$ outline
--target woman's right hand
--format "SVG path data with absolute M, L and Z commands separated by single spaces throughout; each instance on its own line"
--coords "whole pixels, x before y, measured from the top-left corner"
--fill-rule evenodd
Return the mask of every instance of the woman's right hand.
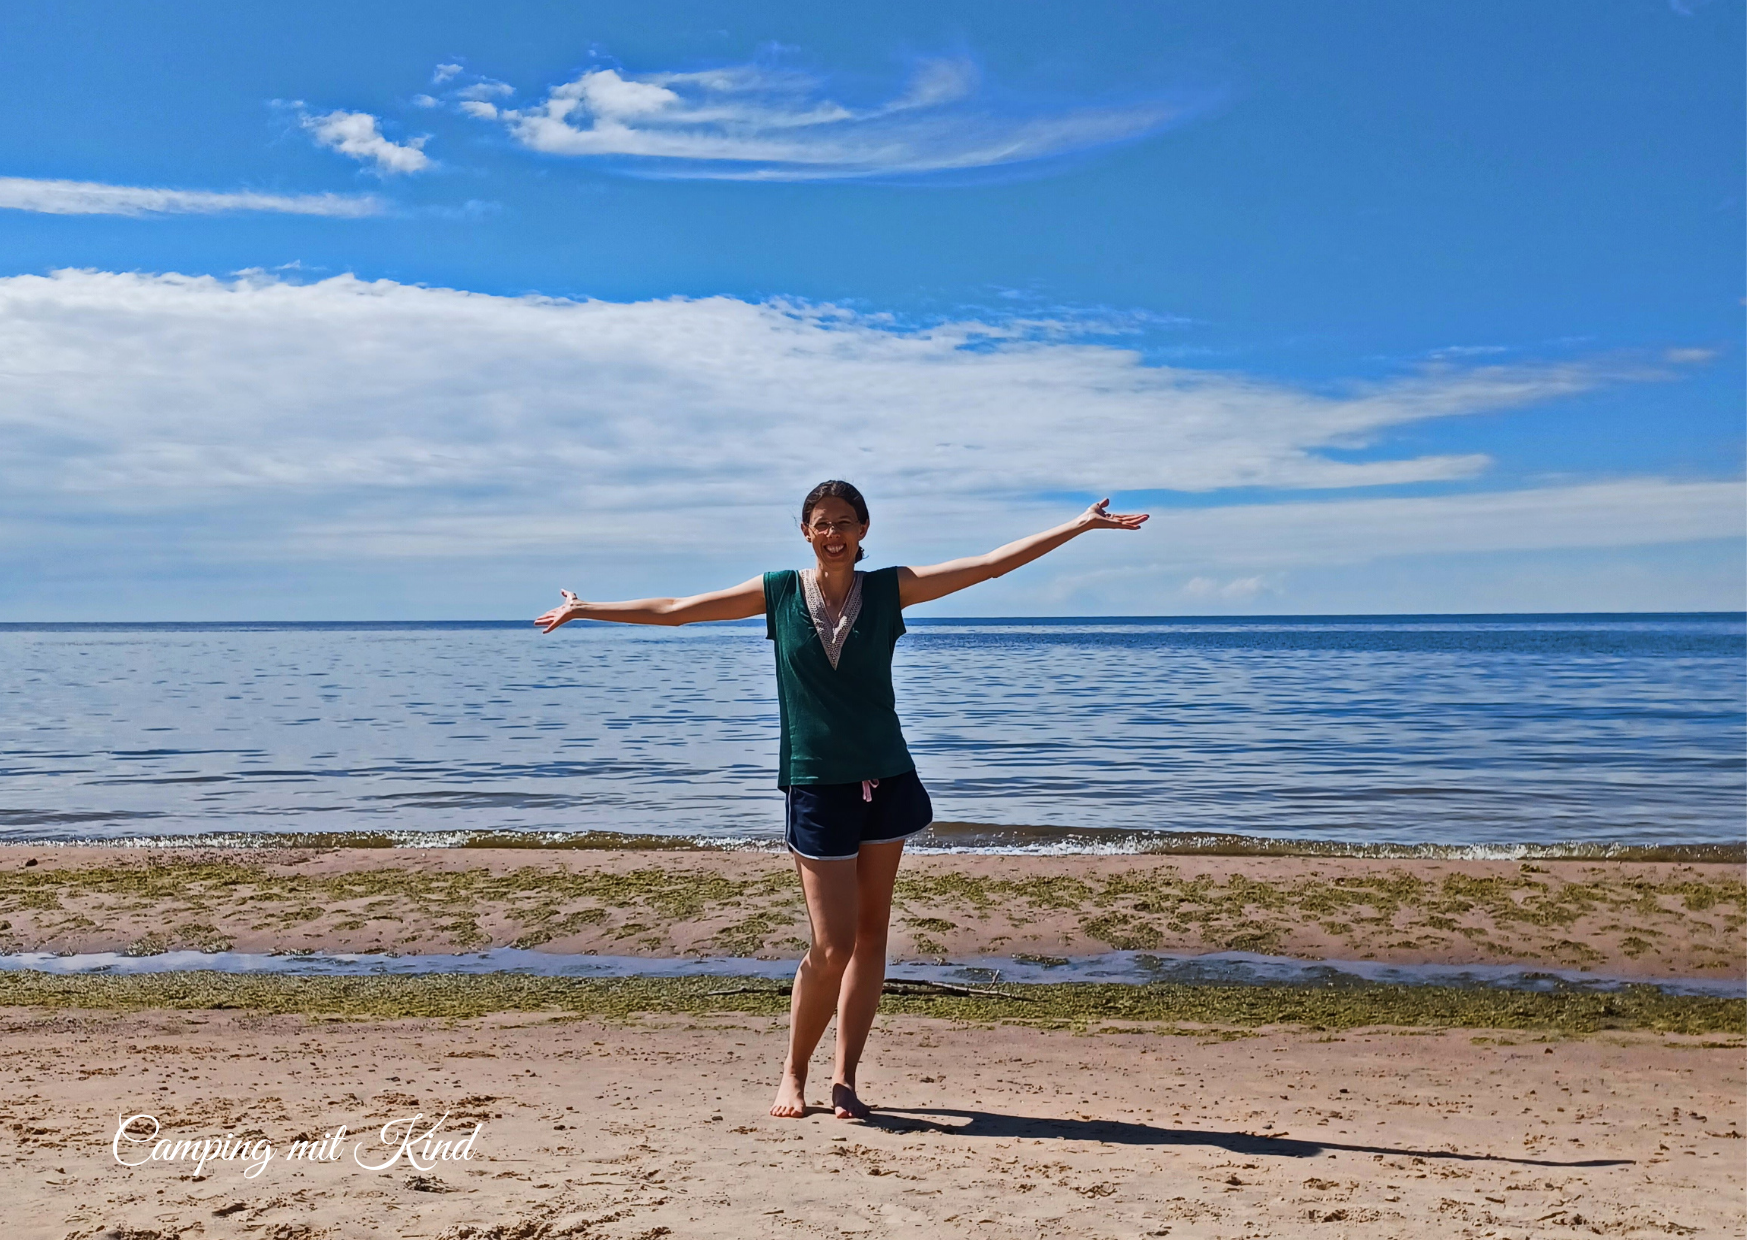
M 542 633 L 547 633 L 576 618 L 580 611 L 583 602 L 570 590 L 561 590 L 561 595 L 564 600 L 563 604 L 537 617 L 532 623 L 541 628 Z

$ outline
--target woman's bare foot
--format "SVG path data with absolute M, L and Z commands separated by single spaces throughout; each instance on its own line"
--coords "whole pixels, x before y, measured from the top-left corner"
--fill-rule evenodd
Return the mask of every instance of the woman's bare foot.
M 789 1072 L 785 1071 L 775 1099 L 769 1112 L 772 1117 L 793 1118 L 802 1118 L 807 1114 L 807 1107 L 804 1096 L 805 1081 Z
M 859 1099 L 853 1085 L 839 1082 L 832 1085 L 832 1098 L 835 1116 L 840 1119 L 866 1119 L 870 1113 L 870 1108 Z

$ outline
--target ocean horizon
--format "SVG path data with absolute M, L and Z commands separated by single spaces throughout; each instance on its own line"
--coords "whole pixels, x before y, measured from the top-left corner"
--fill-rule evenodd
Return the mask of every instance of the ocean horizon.
M 1550 621 L 1728 619 L 1748 622 L 1748 610 L 1703 610 L 1697 611 L 1457 612 L 1265 613 L 1243 614 L 1129 614 L 1057 616 L 1033 615 L 995 616 L 905 616 L 906 628 L 935 625 L 999 626 L 1012 624 L 1051 625 L 1192 624 L 1343 623 L 1449 621 Z M 384 626 L 532 629 L 529 618 L 499 619 L 338 619 L 296 620 L 255 618 L 235 620 L 206 619 L 125 621 L 44 620 L 0 621 L 0 631 L 14 630 L 206 628 L 366 628 Z M 763 617 L 701 622 L 684 628 L 763 627 Z M 664 626 L 629 626 L 606 621 L 574 620 L 566 628 L 658 628 Z

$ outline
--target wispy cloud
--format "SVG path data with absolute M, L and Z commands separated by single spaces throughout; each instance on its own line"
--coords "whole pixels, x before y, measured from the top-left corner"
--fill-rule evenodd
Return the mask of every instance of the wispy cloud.
M 341 217 L 358 217 L 382 214 L 387 206 L 375 196 L 330 194 L 285 195 L 246 191 L 211 191 L 116 185 L 78 181 L 0 177 L 0 208 L 49 214 L 102 215 L 209 214 L 236 212 L 264 212 Z
M 464 92 L 457 106 L 473 117 L 501 122 L 518 143 L 550 155 L 605 159 L 649 176 L 768 180 L 813 180 L 920 174 L 1021 164 L 1148 136 L 1190 116 L 1201 104 L 1153 99 L 1120 104 L 1046 108 L 997 99 L 983 88 L 976 66 L 964 59 L 933 58 L 916 63 L 907 81 L 882 103 L 856 107 L 833 98 L 822 77 L 798 71 L 748 63 L 695 72 L 630 73 L 616 68 L 594 68 L 552 89 L 534 105 L 508 109 L 492 101 L 510 88 L 486 80 Z
M 300 122 L 318 144 L 366 164 L 383 174 L 406 174 L 421 171 L 431 166 L 432 161 L 421 149 L 428 138 L 424 136 L 413 137 L 402 143 L 397 143 L 382 135 L 379 119 L 370 113 L 337 110 L 323 114 L 301 113 Z

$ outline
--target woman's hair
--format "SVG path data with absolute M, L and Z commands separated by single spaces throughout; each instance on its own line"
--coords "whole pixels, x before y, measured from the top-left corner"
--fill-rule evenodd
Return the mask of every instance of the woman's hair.
M 807 495 L 802 505 L 801 522 L 804 527 L 808 524 L 813 510 L 825 498 L 836 498 L 847 502 L 853 509 L 859 522 L 865 526 L 869 521 L 869 512 L 864 498 L 857 488 L 848 482 L 834 479 L 818 483 Z M 857 561 L 866 557 L 866 550 L 858 547 Z

